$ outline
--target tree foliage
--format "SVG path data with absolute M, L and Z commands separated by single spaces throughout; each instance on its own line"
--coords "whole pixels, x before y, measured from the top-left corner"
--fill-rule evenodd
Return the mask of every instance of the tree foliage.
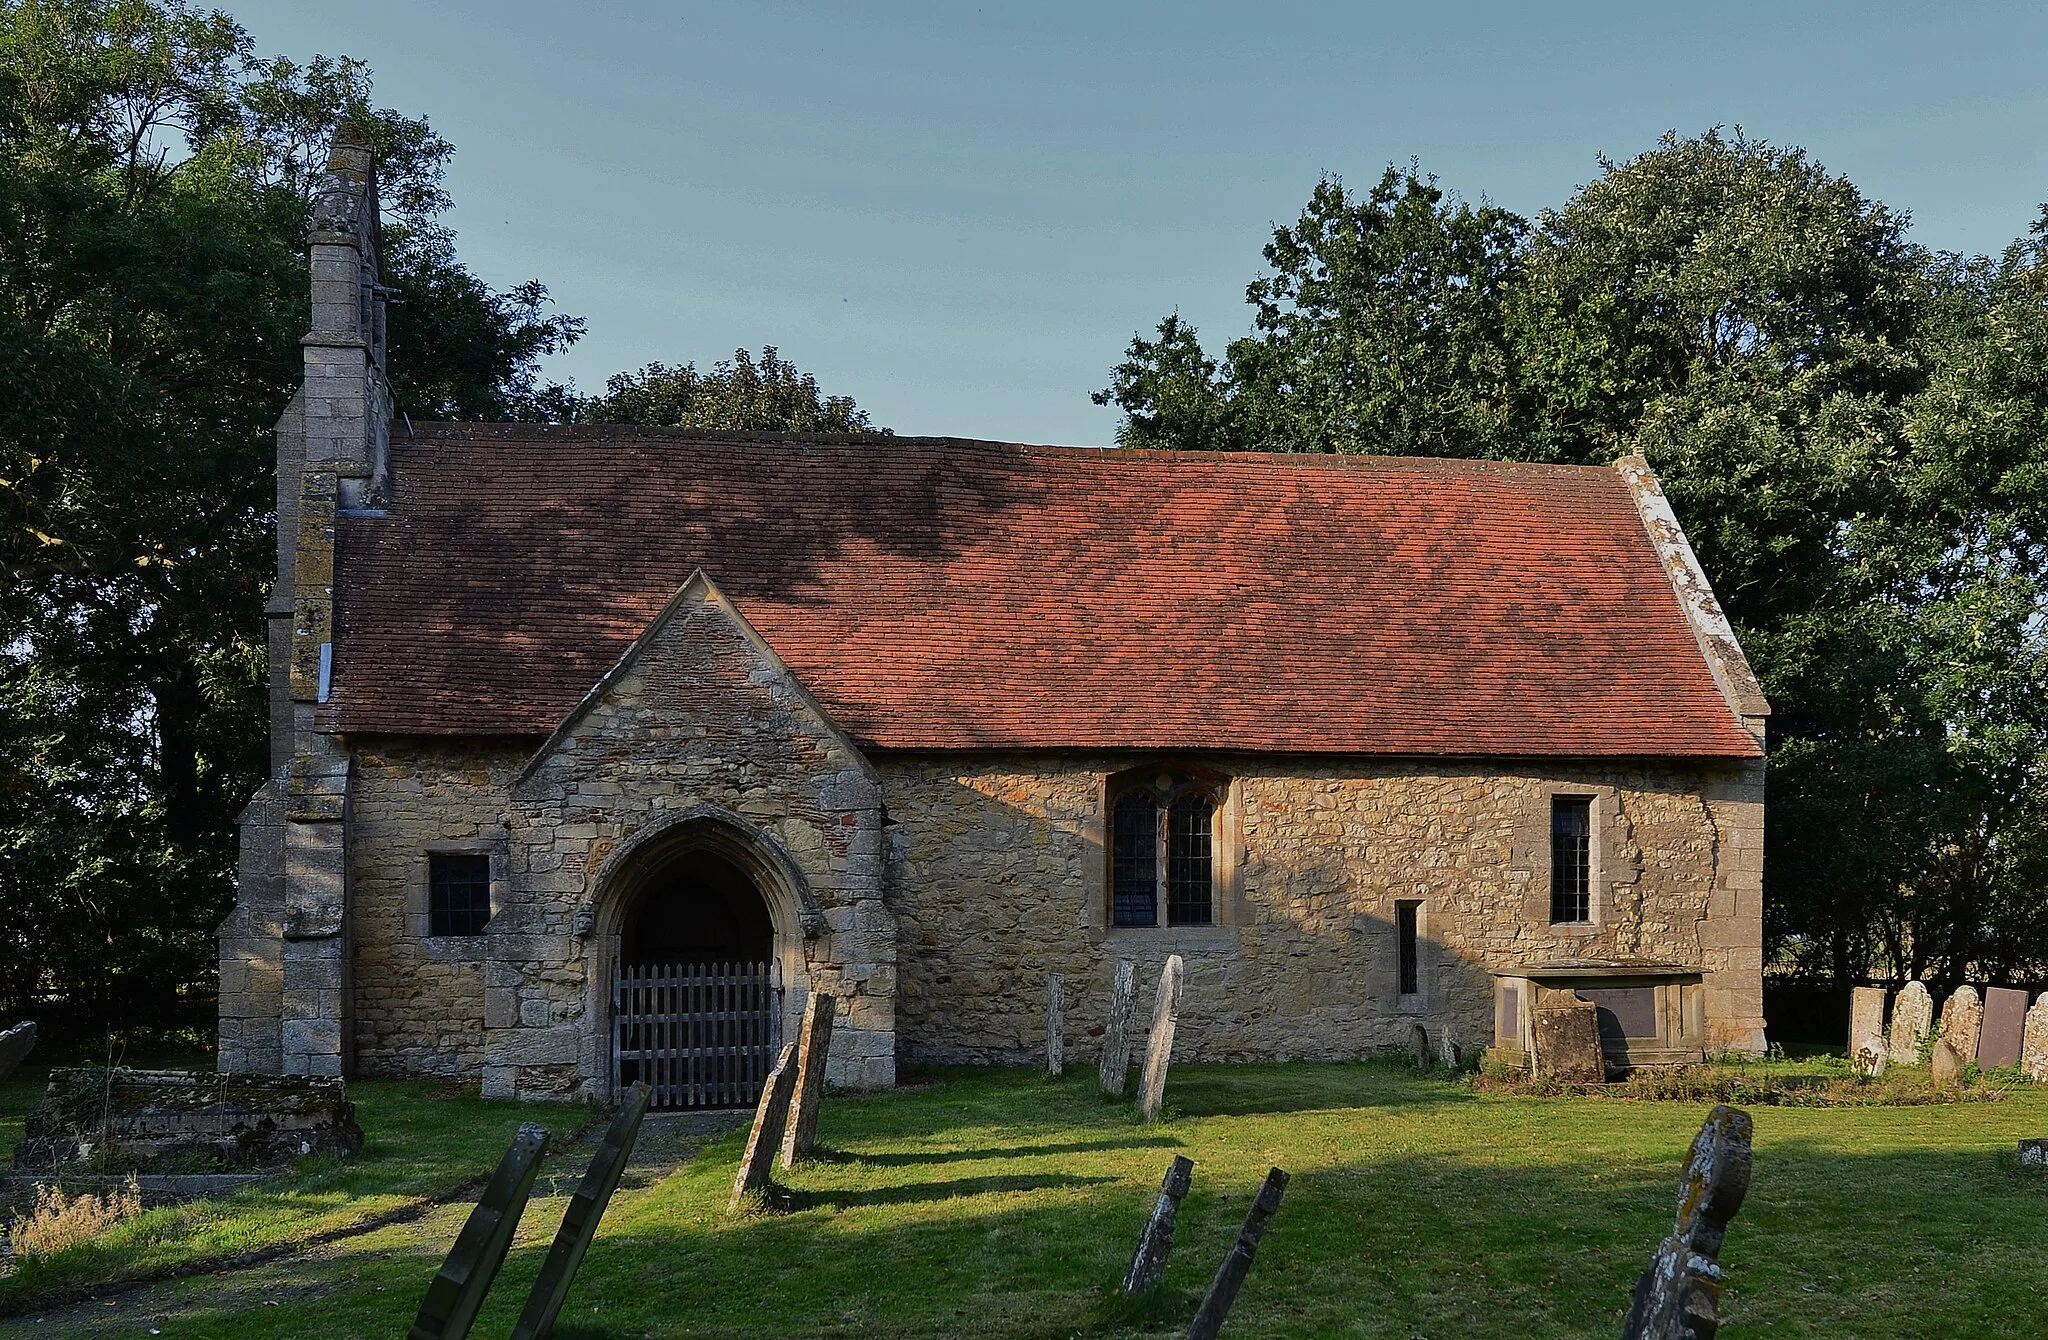
M 1872 974 L 2048 978 L 2048 640 L 2044 640 L 2043 502 L 2048 502 L 2048 220 L 1998 258 L 1933 255 L 1910 241 L 1907 219 L 1797 151 L 1716 130 L 1613 163 L 1564 204 L 1531 220 L 1453 199 L 1417 167 L 1391 170 L 1362 198 L 1329 179 L 1264 249 L 1268 270 L 1248 287 L 1253 329 L 1213 358 L 1177 315 L 1136 338 L 1097 401 L 1124 410 L 1118 441 L 1130 446 L 1401 453 L 1601 463 L 1638 451 L 1659 471 L 1772 702 L 1766 925 L 1776 967 L 1843 980 Z
M 537 284 L 498 294 L 462 269 L 439 222 L 448 145 L 424 122 L 374 105 L 367 68 L 354 60 L 262 58 L 232 19 L 173 0 L 0 0 L 0 777 L 0 1011 L 18 1013 L 61 992 L 89 1019 L 162 1018 L 211 975 L 211 931 L 231 903 L 235 813 L 263 777 L 265 666 L 259 631 L 272 547 L 272 427 L 301 378 L 300 335 L 306 327 L 308 190 L 344 117 L 371 134 L 382 158 L 393 282 L 407 302 L 392 312 L 391 338 L 412 369 L 396 389 L 412 412 L 544 412 L 550 393 L 534 376 L 533 359 L 574 339 L 578 324 L 547 313 Z
M 743 347 L 702 374 L 692 362 L 675 367 L 653 362 L 636 373 L 620 373 L 609 378 L 604 393 L 573 405 L 573 416 L 582 421 L 747 432 L 879 432 L 851 397 L 825 395 L 813 375 L 802 373 L 772 346 L 764 347 L 758 361 Z

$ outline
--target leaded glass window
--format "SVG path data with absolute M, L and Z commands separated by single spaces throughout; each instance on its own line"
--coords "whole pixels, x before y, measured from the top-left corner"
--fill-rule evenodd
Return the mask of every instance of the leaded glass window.
M 1157 897 L 1158 835 L 1159 809 L 1152 793 L 1134 790 L 1116 801 L 1113 824 L 1113 922 L 1119 926 L 1153 926 L 1158 924 Z
M 1583 923 L 1590 920 L 1591 796 L 1557 795 L 1552 798 L 1551 831 L 1551 922 L 1556 923 Z
M 429 859 L 429 934 L 436 936 L 470 936 L 482 933 L 491 916 L 490 889 L 490 857 L 484 853 L 430 853 Z

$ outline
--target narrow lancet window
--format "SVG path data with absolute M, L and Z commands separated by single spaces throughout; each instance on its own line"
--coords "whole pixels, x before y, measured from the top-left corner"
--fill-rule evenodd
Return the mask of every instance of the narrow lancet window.
M 1583 923 L 1590 920 L 1591 796 L 1558 795 L 1552 798 L 1551 831 L 1551 922 L 1556 923 Z

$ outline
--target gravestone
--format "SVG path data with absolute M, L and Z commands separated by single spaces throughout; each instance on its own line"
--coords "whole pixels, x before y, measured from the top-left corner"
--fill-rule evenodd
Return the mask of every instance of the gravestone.
M 1885 1073 L 1888 1066 L 1889 1049 L 1882 1038 L 1866 1039 L 1850 1056 L 1852 1068 L 1859 1074 L 1872 1079 L 1881 1078 Z
M 773 1164 L 778 1153 L 796 1078 L 796 1042 L 784 1046 L 765 1082 L 753 1125 L 736 1175 L 729 1203 L 729 1210 L 737 1210 L 747 1194 L 765 1190 L 771 1182 Z
M 1160 1285 L 1172 1249 L 1178 1208 L 1191 1185 L 1193 1161 L 1177 1154 L 1164 1177 L 1155 1206 L 1142 1232 L 1123 1286 L 1126 1296 L 1144 1293 Z
M 1963 985 L 1954 992 L 1943 1007 L 1937 1032 L 1966 1064 L 1976 1056 L 1983 1015 L 1982 1003 L 1974 987 Z
M 1272 1168 L 1246 1217 L 1236 1242 L 1222 1261 L 1196 1314 L 1186 1332 L 1188 1340 L 1215 1340 L 1253 1262 L 1257 1247 L 1279 1206 L 1290 1176 L 1280 1168 Z
M 1155 995 L 1155 1006 L 1141 1079 L 1140 1110 L 1146 1122 L 1156 1122 L 1163 1102 L 1163 1095 L 1177 1024 L 1177 1013 L 1183 987 L 1184 965 L 1181 956 L 1176 954 L 1167 957 Z
M 2048 992 L 2044 992 L 2036 1001 L 2026 1016 L 2022 1046 L 2021 1069 L 2033 1083 L 2048 1083 Z
M 633 1083 L 579 1183 L 525 1306 L 512 1332 L 512 1340 L 547 1340 L 609 1202 L 630 1159 L 652 1092 L 645 1082 Z
M 1853 1059 L 1866 1050 L 1884 1051 L 1887 1046 L 1884 1037 L 1884 1013 L 1886 992 L 1880 987 L 1856 987 L 1851 992 L 1847 1047 L 1848 1055 Z
M 1121 1098 L 1127 1081 L 1131 1047 L 1130 1028 L 1134 1008 L 1135 966 L 1130 960 L 1120 960 L 1116 967 L 1098 1072 L 1100 1087 L 1104 1093 Z
M 1932 1034 L 1933 1002 L 1925 985 L 1916 980 L 1907 983 L 1894 1002 L 1889 1037 L 1889 1060 L 1893 1063 L 1910 1065 L 1919 1064 L 1921 1044 Z
M 1710 1113 L 1692 1147 L 1680 1184 L 1672 1234 L 1659 1246 L 1648 1269 L 1638 1278 L 1622 1340 L 1712 1340 L 1719 1328 L 1718 1305 L 1722 1274 L 1717 1258 L 1729 1224 L 1744 1200 L 1751 1176 L 1753 1123 L 1745 1111 L 1719 1104 Z
M 2007 1069 L 2019 1064 L 2029 998 L 2024 991 L 2006 988 L 1992 988 L 1987 991 L 1976 1058 L 1982 1069 Z
M 1410 1060 L 1419 1069 L 1427 1069 L 1429 1064 L 1430 1050 L 1427 1029 L 1418 1021 L 1412 1021 L 1406 1031 L 1406 1050 Z
M 406 1340 L 461 1340 L 467 1336 L 514 1236 L 550 1135 L 547 1127 L 531 1123 L 521 1125 L 426 1293 Z
M 1965 1063 L 1961 1055 L 1949 1042 L 1946 1037 L 1938 1037 L 1934 1040 L 1931 1062 L 1931 1076 L 1933 1084 L 1938 1088 L 1954 1087 L 1959 1081 Z
M 786 1168 L 809 1156 L 816 1147 L 816 1128 L 826 1082 L 827 1065 L 836 1012 L 836 998 L 827 992 L 813 991 L 805 1004 L 791 1105 L 781 1144 L 781 1165 Z
M 1054 1078 L 1062 1077 L 1064 1069 L 1064 976 L 1050 972 L 1047 977 L 1046 1022 L 1046 1064 L 1048 1076 Z
M 1550 1076 L 1567 1083 L 1600 1083 L 1605 1081 L 1605 1066 L 1601 1051 L 1596 1006 L 1568 992 L 1546 992 L 1542 1004 L 1532 1018 L 1535 1051 L 1534 1068 L 1538 1076 Z
M 32 1021 L 24 1021 L 10 1027 L 0 1034 L 0 1080 L 7 1078 L 19 1065 L 34 1046 L 36 1035 L 36 1024 Z
M 2018 1141 L 2018 1163 L 2024 1167 L 2048 1167 L 2048 1139 L 2040 1138 L 2029 1138 Z
M 1437 1042 L 1437 1062 L 1446 1071 L 1456 1072 L 1460 1067 L 1461 1053 L 1456 1041 L 1455 1029 L 1451 1022 L 1445 1021 L 1439 1027 Z

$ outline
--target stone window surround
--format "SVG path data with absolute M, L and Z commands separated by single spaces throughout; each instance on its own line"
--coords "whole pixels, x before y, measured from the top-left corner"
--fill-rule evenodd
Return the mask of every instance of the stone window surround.
M 1525 916 L 1547 931 L 1558 935 L 1591 937 L 1599 933 L 1609 918 L 1611 893 L 1604 882 L 1609 868 L 1608 849 L 1614 835 L 1617 800 L 1614 786 L 1547 781 L 1540 785 L 1531 828 L 1538 836 L 1531 850 L 1533 874 Z M 1592 798 L 1589 808 L 1588 919 L 1578 922 L 1557 922 L 1550 920 L 1552 866 L 1551 831 L 1553 805 L 1556 796 L 1582 796 Z
M 1392 938 L 1391 978 L 1395 987 L 1395 1003 L 1392 1012 L 1398 1015 L 1417 1015 L 1430 1013 L 1438 956 L 1433 951 L 1430 933 L 1431 901 L 1427 896 L 1396 896 L 1388 903 L 1388 923 L 1395 929 Z M 1399 993 L 1398 907 L 1403 904 L 1414 904 L 1416 912 L 1416 993 Z
M 493 924 L 509 904 L 509 834 L 501 831 L 484 833 L 474 838 L 422 842 L 406 871 L 405 920 L 408 937 L 416 941 L 431 959 L 446 961 L 481 961 L 488 956 L 489 926 L 480 934 L 469 936 L 436 936 L 431 934 L 429 859 L 434 854 L 484 854 L 490 858 L 490 898 L 491 916 Z
M 1137 950 L 1153 943 L 1167 948 L 1236 942 L 1240 917 L 1242 833 L 1241 794 L 1235 777 L 1215 767 L 1171 757 L 1144 762 L 1103 774 L 1097 790 L 1093 831 L 1101 851 L 1099 884 L 1091 901 L 1090 921 L 1098 935 Z M 1121 926 L 1114 924 L 1113 805 L 1116 798 L 1136 780 L 1157 776 L 1162 771 L 1188 776 L 1207 789 L 1213 804 L 1211 822 L 1211 922 L 1204 924 L 1169 925 L 1165 919 L 1153 926 Z

